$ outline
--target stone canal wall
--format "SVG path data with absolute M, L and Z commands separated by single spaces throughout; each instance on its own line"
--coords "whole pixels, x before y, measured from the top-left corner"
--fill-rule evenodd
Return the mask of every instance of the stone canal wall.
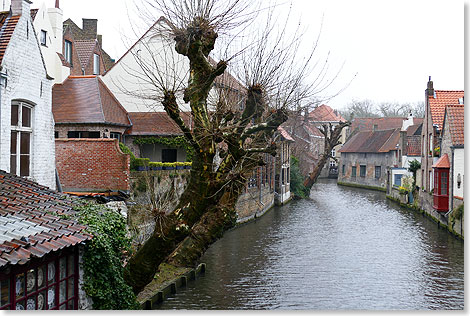
M 463 201 L 459 199 L 454 199 L 454 210 L 446 216 L 444 212 L 437 212 L 433 207 L 433 196 L 426 192 L 420 191 L 417 198 L 411 204 L 408 195 L 403 195 L 399 194 L 399 190 L 396 188 L 392 188 L 391 193 L 386 197 L 397 202 L 403 206 L 424 213 L 438 223 L 438 225 L 445 227 L 452 233 L 460 238 L 464 239 L 464 215 L 460 216 L 458 209 L 463 203 Z

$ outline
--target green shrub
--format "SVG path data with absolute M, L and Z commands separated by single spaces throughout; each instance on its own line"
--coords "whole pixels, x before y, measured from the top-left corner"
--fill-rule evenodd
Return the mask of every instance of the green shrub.
M 304 182 L 304 178 L 300 172 L 298 159 L 294 156 L 291 156 L 290 173 L 290 190 L 297 196 L 301 198 L 308 198 L 309 196 L 309 192 L 308 188 L 305 187 L 303 183 Z

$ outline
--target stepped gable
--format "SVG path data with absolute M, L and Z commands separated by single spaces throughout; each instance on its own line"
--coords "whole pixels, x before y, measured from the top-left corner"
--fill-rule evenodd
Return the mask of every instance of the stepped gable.
M 92 235 L 86 232 L 86 227 L 77 223 L 76 221 L 63 219 L 62 215 L 69 215 L 73 213 L 73 200 L 68 199 L 65 195 L 53 191 L 30 180 L 13 175 L 0 170 L 0 267 L 8 265 L 24 264 L 33 258 L 40 258 L 51 252 L 75 245 L 91 239 Z

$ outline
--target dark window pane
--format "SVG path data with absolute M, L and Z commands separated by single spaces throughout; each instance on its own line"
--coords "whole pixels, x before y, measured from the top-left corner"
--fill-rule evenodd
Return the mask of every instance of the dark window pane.
M 30 174 L 29 161 L 30 163 L 29 155 L 21 155 L 20 158 L 20 176 L 29 176 Z
M 72 298 L 74 295 L 74 278 L 72 277 L 68 279 L 68 299 Z
M 69 310 L 73 310 L 74 309 L 74 305 L 73 300 L 69 300 L 71 301 L 68 301 L 67 305 L 67 309 Z
M 16 275 L 15 282 L 15 290 L 16 298 L 20 298 L 24 296 L 25 292 L 25 277 L 24 273 L 23 273 Z
M 40 267 L 39 267 L 37 271 L 38 275 L 37 274 L 38 284 L 39 289 L 45 285 L 46 278 L 45 274 L 46 270 L 46 266 L 44 265 Z
M 11 134 L 11 143 L 10 150 L 11 154 L 16 154 L 17 152 L 17 136 L 18 132 L 14 131 L 12 131 Z
M 29 154 L 30 152 L 30 138 L 31 134 L 27 132 L 21 132 L 20 154 Z
M 19 117 L 18 112 L 19 106 L 17 104 L 13 104 L 11 110 L 11 125 L 13 126 L 17 126 L 18 124 L 18 119 Z
M 40 310 L 44 310 L 46 307 L 46 291 L 43 291 L 39 293 L 37 300 L 37 309 Z
M 100 138 L 100 132 L 96 131 L 97 132 L 86 132 L 87 136 L 86 134 L 85 138 Z
M 27 307 L 25 308 L 28 310 L 36 310 L 36 297 L 34 296 L 30 296 L 32 297 L 28 297 L 26 303 Z
M 47 281 L 48 279 L 48 284 L 53 283 L 55 279 L 55 266 L 54 262 L 50 262 L 48 265 L 47 276 L 48 274 Z
M 66 277 L 66 257 L 61 257 L 59 261 L 59 269 L 60 279 L 62 279 Z
M 54 287 L 50 287 L 47 291 L 47 305 L 48 309 L 52 309 L 56 307 L 56 298 L 55 294 L 56 286 L 52 286 Z
M 16 308 L 14 309 L 19 310 L 25 310 L 25 302 L 23 299 L 21 302 L 17 302 L 16 304 Z
M 8 278 L 7 280 L 3 280 L 0 282 L 1 284 L 1 291 L 0 295 L 1 299 L 1 306 L 8 304 L 10 300 L 10 283 Z
M 176 162 L 177 160 L 177 150 L 175 149 L 162 149 L 162 162 Z
M 23 106 L 22 109 L 22 126 L 25 127 L 31 127 L 31 108 L 30 108 Z
M 69 276 L 73 274 L 74 272 L 74 257 L 73 255 L 69 255 L 68 258 L 68 271 L 67 276 Z
M 68 131 L 67 136 L 69 138 L 79 138 L 80 136 L 79 132 L 80 133 L 81 132 L 75 131 Z
M 61 282 L 60 281 L 59 292 L 59 303 L 63 303 L 66 299 L 66 280 L 65 280 Z
M 26 284 L 27 294 L 29 294 L 32 292 L 36 291 L 36 271 L 33 269 L 32 269 L 28 271 L 26 276 L 27 276 Z
M 16 174 L 17 172 L 17 155 L 11 155 L 10 158 L 10 173 L 12 174 Z

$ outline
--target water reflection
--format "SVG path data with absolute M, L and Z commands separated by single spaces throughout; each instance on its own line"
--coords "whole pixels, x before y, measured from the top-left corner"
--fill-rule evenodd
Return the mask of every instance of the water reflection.
M 261 218 L 229 232 L 209 249 L 201 261 L 207 263 L 207 274 L 161 305 L 162 309 L 367 309 L 383 310 L 464 309 L 464 267 L 463 242 L 456 239 L 420 214 L 401 209 L 385 199 L 383 193 L 352 188 L 337 187 L 333 181 L 327 181 L 313 187 L 311 194 L 312 200 L 295 201 L 281 208 L 274 209 Z

